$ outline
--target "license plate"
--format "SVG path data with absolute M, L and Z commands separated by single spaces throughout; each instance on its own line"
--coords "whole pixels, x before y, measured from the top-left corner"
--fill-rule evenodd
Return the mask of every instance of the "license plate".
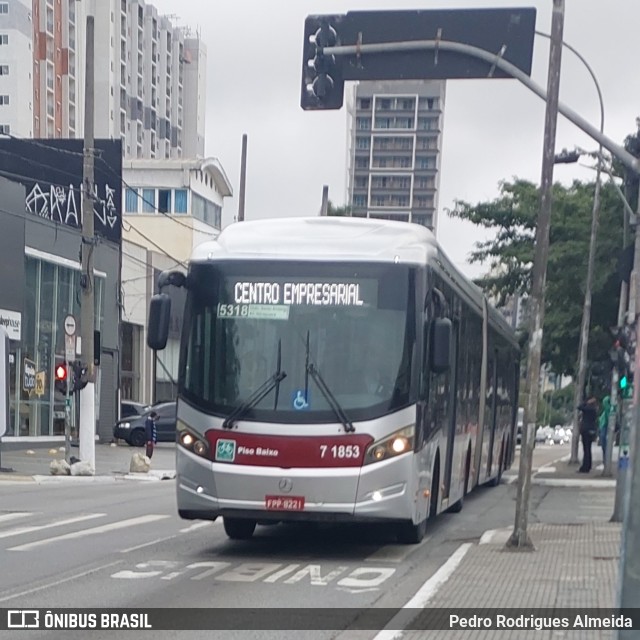
M 265 496 L 265 506 L 267 510 L 292 511 L 300 511 L 304 509 L 305 499 L 304 497 L 296 496 Z

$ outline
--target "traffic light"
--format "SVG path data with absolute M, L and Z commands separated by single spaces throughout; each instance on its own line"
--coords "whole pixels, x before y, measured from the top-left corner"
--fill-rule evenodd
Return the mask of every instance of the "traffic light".
M 305 21 L 301 97 L 301 106 L 304 110 L 323 109 L 339 109 L 343 106 L 344 92 L 344 81 L 342 75 L 342 63 L 339 57 L 324 52 L 325 47 L 332 47 L 340 44 L 337 30 L 340 20 L 345 16 L 309 16 Z
M 57 364 L 55 370 L 55 390 L 62 394 L 66 395 L 67 391 L 67 387 L 68 375 L 67 367 L 63 364 Z
M 77 392 L 81 390 L 88 384 L 88 380 L 87 376 L 88 372 L 88 367 L 80 361 L 75 361 L 72 363 L 73 373 L 73 383 L 71 388 L 72 392 Z
M 620 394 L 624 399 L 632 397 L 633 393 L 633 384 L 634 378 L 633 374 L 628 371 L 620 377 L 618 383 Z

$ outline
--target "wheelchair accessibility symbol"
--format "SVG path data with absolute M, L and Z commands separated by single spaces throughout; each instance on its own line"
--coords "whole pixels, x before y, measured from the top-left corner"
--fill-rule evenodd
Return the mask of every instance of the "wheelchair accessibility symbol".
M 307 391 L 305 396 L 305 390 L 295 390 L 292 396 L 292 402 L 294 410 L 304 410 L 309 408 L 309 392 Z

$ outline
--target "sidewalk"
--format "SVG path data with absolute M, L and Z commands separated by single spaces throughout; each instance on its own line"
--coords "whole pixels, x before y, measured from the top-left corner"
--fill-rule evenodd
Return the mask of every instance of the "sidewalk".
M 578 473 L 579 464 L 569 464 L 571 445 L 551 445 L 537 444 L 534 450 L 532 481 L 533 484 L 550 486 L 608 488 L 615 487 L 617 474 L 618 454 L 618 447 L 614 447 L 612 462 L 612 476 L 603 476 L 603 465 L 602 450 L 598 447 L 593 447 L 593 465 L 589 474 Z M 503 482 L 516 483 L 518 478 L 520 449 L 518 446 L 513 466 L 503 475 Z M 582 451 L 580 450 L 578 459 L 582 460 Z
M 422 630 L 386 633 L 385 640 L 424 640 L 557 640 L 613 640 L 615 632 L 610 629 L 513 629 L 487 630 L 472 628 L 453 630 L 425 630 L 439 619 L 444 626 L 450 622 L 447 609 L 461 607 L 460 615 L 483 616 L 502 613 L 515 617 L 519 615 L 542 617 L 571 616 L 571 623 L 577 614 L 598 616 L 595 609 L 615 608 L 618 585 L 622 524 L 609 522 L 615 498 L 615 479 L 602 477 L 602 453 L 594 448 L 594 469 L 588 474 L 577 473 L 577 465 L 568 465 L 570 447 L 556 447 L 554 451 L 538 445 L 534 451 L 534 471 L 531 484 L 549 488 L 529 517 L 528 533 L 535 551 L 511 551 L 504 548 L 514 526 L 485 532 L 478 544 L 464 543 L 449 561 L 429 580 L 406 606 L 418 614 L 406 628 Z M 517 458 L 503 481 L 509 485 L 509 499 L 515 499 L 519 459 Z M 617 450 L 614 454 L 614 467 L 617 463 Z
M 96 472 L 94 476 L 51 476 L 49 468 L 51 461 L 64 459 L 64 447 L 58 443 L 44 447 L 36 447 L 26 442 L 21 448 L 2 449 L 1 460 L 2 468 L 14 470 L 10 472 L 0 472 L 0 482 L 108 482 L 122 479 L 155 480 L 175 478 L 175 443 L 159 443 L 156 447 L 151 463 L 150 473 L 130 473 L 130 462 L 134 453 L 144 453 L 144 449 L 124 445 L 96 444 L 95 449 Z M 79 457 L 79 447 L 71 447 L 71 456 Z

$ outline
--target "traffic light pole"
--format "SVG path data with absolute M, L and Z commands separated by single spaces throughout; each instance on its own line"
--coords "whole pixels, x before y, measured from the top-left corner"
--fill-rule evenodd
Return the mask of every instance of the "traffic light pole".
M 94 360 L 94 336 L 95 320 L 94 316 L 95 292 L 95 284 L 93 262 L 93 254 L 95 246 L 94 213 L 94 16 L 88 14 L 86 24 L 86 66 L 83 176 L 81 270 L 81 331 L 82 341 L 81 348 L 82 358 L 86 361 L 88 369 L 88 384 L 80 393 L 79 455 L 81 460 L 88 463 L 95 472 L 95 388 L 96 374 Z
M 619 486 L 623 492 L 622 509 L 624 519 L 620 560 L 620 608 L 637 607 L 640 600 L 640 540 L 640 509 L 638 505 L 640 498 L 640 386 L 634 378 L 633 393 L 633 425 L 629 439 L 630 447 L 624 446 L 622 428 L 621 435 L 616 498 L 618 498 Z M 636 217 L 634 260 L 635 282 L 635 307 L 632 311 L 635 315 L 636 344 L 635 357 L 635 372 L 640 371 L 640 346 L 636 343 L 640 333 L 640 226 Z M 618 634 L 618 640 L 634 640 L 637 636 L 637 631 L 621 630 Z M 640 216 L 640 186 L 636 210 Z
M 619 377 L 617 367 L 613 366 L 612 370 L 610 400 L 610 404 L 611 410 L 608 419 L 606 435 L 606 441 L 603 476 L 608 477 L 612 476 L 613 454 L 613 450 L 615 442 L 615 429 L 620 413 L 618 409 L 618 391 Z M 621 284 L 617 327 L 622 327 L 625 322 L 627 299 L 627 286 L 624 280 Z M 621 517 L 616 519 L 615 509 L 612 517 L 612 521 L 621 521 Z M 622 394 L 620 394 L 620 400 L 622 404 Z
M 71 438 L 70 409 L 70 378 L 69 363 L 66 352 L 65 354 L 66 383 L 65 388 L 65 423 L 64 427 L 65 433 L 65 460 L 69 463 L 71 455 Z

